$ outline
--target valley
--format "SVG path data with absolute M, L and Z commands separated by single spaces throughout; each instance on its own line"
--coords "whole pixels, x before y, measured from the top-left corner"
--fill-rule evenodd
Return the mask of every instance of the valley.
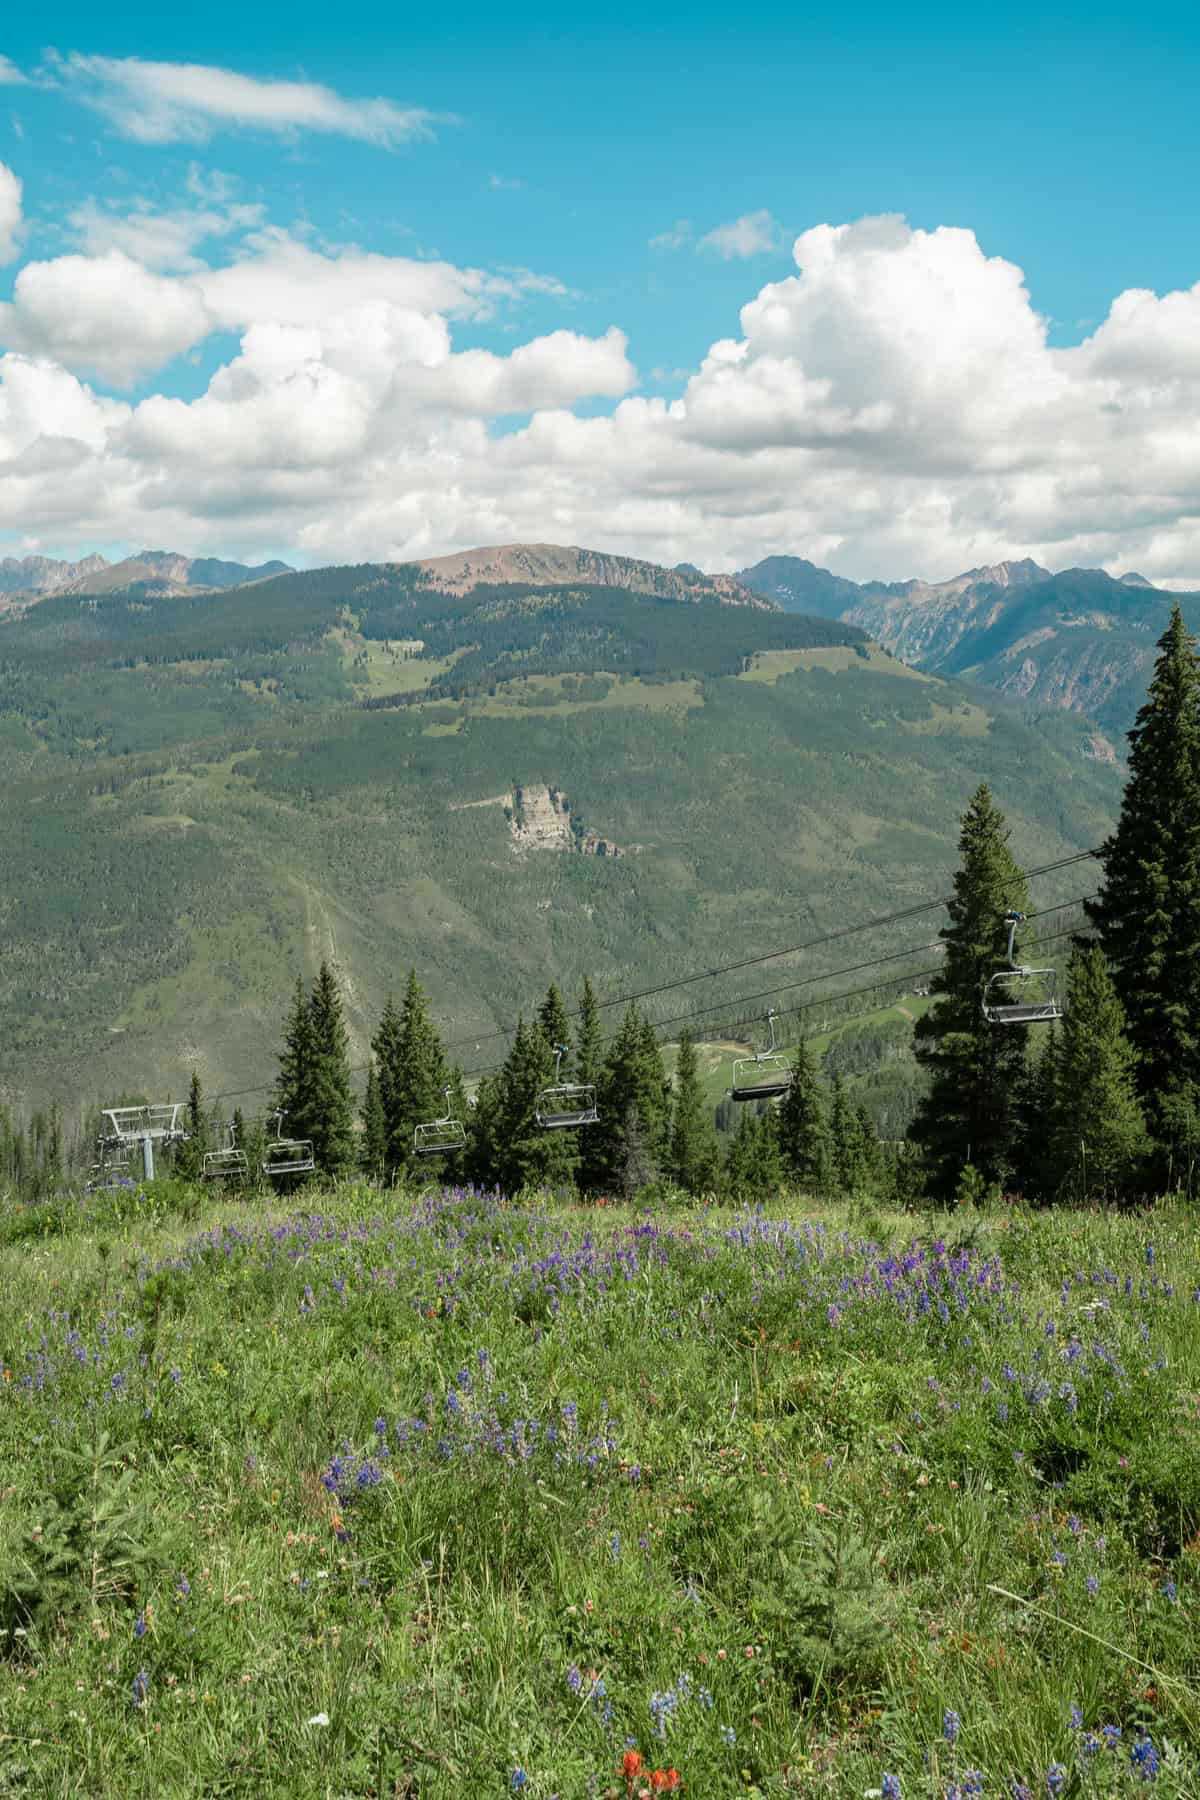
M 0 623 L 0 773 L 10 803 L 0 884 L 0 1092 L 14 1106 L 56 1098 L 70 1109 L 151 1086 L 181 1093 L 194 1067 L 212 1094 L 271 1083 L 283 1010 L 296 977 L 328 959 L 345 986 L 352 1053 L 360 1065 L 381 1006 L 417 967 L 444 1036 L 471 1079 L 503 1059 L 507 1031 L 555 979 L 573 996 L 587 974 L 603 998 L 760 955 L 946 892 L 962 805 L 982 778 L 1002 794 L 1019 860 L 1037 866 L 1100 841 L 1114 817 L 1121 770 L 1092 754 L 1093 723 L 1062 709 L 1031 720 L 1016 697 L 901 662 L 854 624 L 743 602 L 737 584 L 531 546 L 522 580 L 471 582 L 476 562 L 320 570 L 218 591 L 54 593 Z M 787 1037 L 825 1028 L 820 1002 L 846 986 L 836 950 L 772 959 L 773 979 Z M 737 1030 L 763 980 L 704 978 L 650 1010 L 669 1039 L 682 1011 L 700 1037 Z M 548 833 L 513 833 L 517 793 L 567 796 Z M 861 955 L 893 956 L 933 934 L 891 926 L 862 939 Z M 899 1130 L 886 1083 L 854 1070 L 886 1136 Z M 1050 906 L 1086 891 L 1076 869 L 1038 881 L 1037 904 Z M 908 962 L 884 965 L 882 989 L 842 1011 L 889 1004 Z M 519 560 L 478 552 L 481 571 L 514 576 Z

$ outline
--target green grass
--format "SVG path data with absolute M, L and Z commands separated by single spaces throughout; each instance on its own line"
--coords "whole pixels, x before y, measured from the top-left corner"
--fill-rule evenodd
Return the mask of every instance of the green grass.
M 933 678 L 896 659 L 877 645 L 870 644 L 866 657 L 860 657 L 854 648 L 841 646 L 802 650 L 771 650 L 755 653 L 749 669 L 743 672 L 737 679 L 774 686 L 781 676 L 818 669 L 836 672 L 869 668 L 888 675 L 926 683 Z
M 936 1800 L 974 1768 L 991 1796 L 1064 1764 L 1073 1796 L 1145 1793 L 1128 1753 L 1145 1727 L 1164 1763 L 1154 1793 L 1194 1797 L 1200 1713 L 1200 1334 L 1196 1329 L 1200 1234 L 1195 1214 L 890 1217 L 793 1201 L 752 1216 L 693 1211 L 651 1221 L 638 1213 L 345 1189 L 276 1201 L 201 1198 L 163 1183 L 151 1195 L 3 1217 L 0 1334 L 0 1780 L 11 1793 L 461 1799 L 511 1794 L 517 1769 L 531 1797 L 627 1794 L 617 1769 L 631 1739 L 648 1767 L 677 1768 L 691 1796 L 859 1796 L 898 1773 L 906 1800 Z M 1103 1724 L 1121 1726 L 1120 1750 L 1088 1749 Z M 962 1720 L 956 1746 L 942 1735 L 946 1708 Z
M 685 710 L 704 705 L 699 682 L 687 679 L 649 683 L 635 677 L 611 677 L 611 687 L 601 700 L 570 699 L 564 685 L 574 678 L 559 676 L 531 676 L 502 683 L 495 696 L 470 703 L 470 711 L 474 716 L 496 718 L 559 717 L 586 712 L 633 708 L 655 711 Z
M 418 692 L 428 687 L 432 681 L 452 667 L 456 657 L 425 657 L 415 654 L 413 643 L 386 645 L 377 641 L 363 640 L 348 633 L 335 634 L 341 650 L 346 677 L 365 694 L 374 697 Z

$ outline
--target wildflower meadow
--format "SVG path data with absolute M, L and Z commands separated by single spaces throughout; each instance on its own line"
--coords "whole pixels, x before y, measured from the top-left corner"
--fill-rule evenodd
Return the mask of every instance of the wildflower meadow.
M 584 1207 L 564 1197 L 341 1187 L 287 1201 L 206 1196 L 167 1184 L 8 1216 L 0 1225 L 0 1794 L 572 1799 L 794 1795 L 950 1800 L 968 1796 L 1200 1796 L 1200 1234 L 1192 1211 L 896 1214 L 841 1208 Z

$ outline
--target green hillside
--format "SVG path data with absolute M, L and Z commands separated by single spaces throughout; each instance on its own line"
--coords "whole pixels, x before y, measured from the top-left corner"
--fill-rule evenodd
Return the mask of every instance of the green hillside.
M 414 963 L 430 989 L 439 1023 L 468 1072 L 491 1067 L 506 1050 L 502 1031 L 556 979 L 573 991 L 586 972 L 605 998 L 795 944 L 947 889 L 960 809 L 981 777 L 993 782 L 1028 865 L 1098 842 L 1115 814 L 1118 774 L 1081 754 L 1089 726 L 1067 715 L 1035 731 L 1002 696 L 912 674 L 844 623 L 582 585 L 477 587 L 464 597 L 432 588 L 418 569 L 368 567 L 301 574 L 205 597 L 57 596 L 0 625 L 0 771 L 6 798 L 5 856 L 0 866 L 0 1085 L 10 1101 L 97 1099 L 126 1091 L 181 1092 L 194 1065 L 211 1093 L 270 1081 L 285 1000 L 296 976 L 329 957 L 347 992 L 355 1058 L 361 1060 L 383 999 Z M 650 1003 L 663 1025 L 692 1010 L 710 1036 L 762 1011 L 756 992 L 932 937 L 936 918 L 685 988 Z M 1040 906 L 1087 890 L 1076 868 L 1037 883 Z M 847 985 L 835 977 L 778 1000 L 781 1009 Z

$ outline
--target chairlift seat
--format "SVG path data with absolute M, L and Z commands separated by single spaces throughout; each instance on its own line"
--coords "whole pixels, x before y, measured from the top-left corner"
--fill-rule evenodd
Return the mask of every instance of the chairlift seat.
M 414 1130 L 414 1151 L 418 1154 L 447 1153 L 463 1149 L 467 1143 L 465 1129 L 461 1122 L 455 1119 L 447 1119 L 417 1125 Z
M 990 1023 L 1003 1026 L 1013 1026 L 1053 1022 L 1065 1016 L 1056 996 L 1057 972 L 1051 968 L 1016 967 L 993 974 L 984 985 L 982 1008 L 985 1019 Z
M 595 1084 L 566 1083 L 550 1087 L 540 1092 L 535 1103 L 535 1121 L 541 1129 L 569 1129 L 599 1122 Z
M 739 1102 L 773 1099 L 786 1094 L 792 1086 L 792 1071 L 782 1057 L 766 1056 L 759 1058 L 738 1059 L 734 1062 L 729 1093 L 732 1101 Z
M 265 1156 L 261 1166 L 263 1174 L 271 1178 L 315 1172 L 315 1161 L 311 1142 L 298 1140 L 292 1141 L 284 1140 L 267 1146 Z
M 1020 1002 L 999 1005 L 991 1004 L 985 1008 L 985 1017 L 992 1023 L 1004 1025 L 1017 1025 L 1050 1022 L 1060 1019 L 1064 1016 L 1063 1010 L 1055 1000 L 1043 1002 Z
M 249 1166 L 247 1157 L 243 1151 L 237 1148 L 229 1148 L 206 1153 L 203 1158 L 202 1175 L 205 1180 L 242 1179 L 248 1174 Z

